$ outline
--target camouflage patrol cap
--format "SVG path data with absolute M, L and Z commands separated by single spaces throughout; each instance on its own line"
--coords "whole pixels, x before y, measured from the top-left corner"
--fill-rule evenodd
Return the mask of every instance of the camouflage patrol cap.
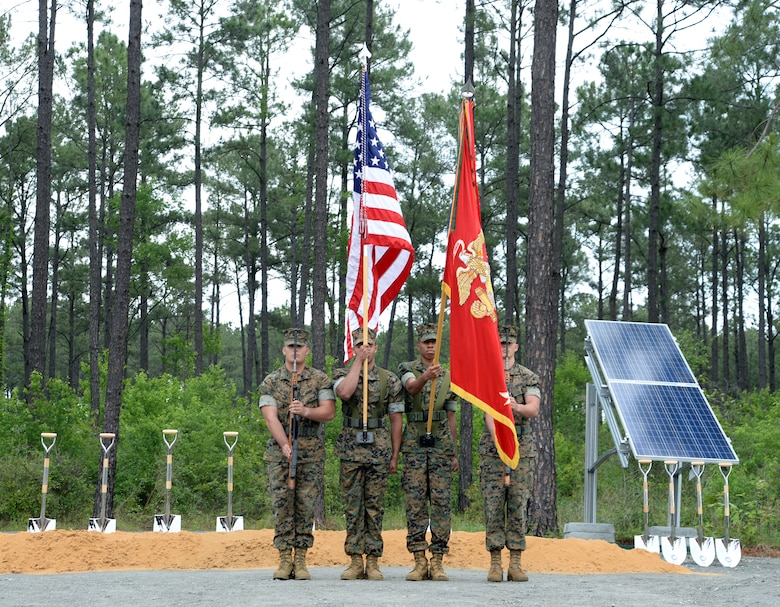
M 437 325 L 428 323 L 419 325 L 416 328 L 418 335 L 418 339 L 420 342 L 424 342 L 437 339 Z
M 357 346 L 363 344 L 363 328 L 359 328 L 352 332 L 353 345 Z M 367 330 L 368 340 L 368 345 L 375 345 L 377 332 L 370 328 Z
M 517 339 L 518 329 L 516 326 L 508 325 L 503 326 L 499 327 L 499 337 L 501 343 L 517 343 Z
M 308 342 L 309 334 L 307 330 L 299 328 L 290 328 L 284 331 L 284 346 L 291 346 L 295 345 L 299 346 L 307 346 Z

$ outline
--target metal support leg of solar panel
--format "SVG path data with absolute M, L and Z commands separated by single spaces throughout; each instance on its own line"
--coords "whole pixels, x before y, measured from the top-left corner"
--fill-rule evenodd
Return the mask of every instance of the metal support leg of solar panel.
M 582 537 L 592 525 L 595 532 L 603 526 L 596 523 L 598 467 L 613 455 L 617 455 L 623 468 L 628 468 L 631 456 L 638 462 L 677 462 L 670 477 L 670 502 L 666 527 L 649 527 L 644 536 L 659 536 L 696 537 L 697 531 L 692 528 L 680 528 L 681 486 L 682 474 L 687 471 L 692 480 L 691 462 L 724 466 L 738 463 L 738 458 L 668 327 L 664 324 L 586 320 L 585 358 L 593 383 L 586 386 L 586 446 L 584 523 L 568 523 L 563 536 Z M 615 447 L 599 455 L 598 430 L 603 420 L 608 426 Z

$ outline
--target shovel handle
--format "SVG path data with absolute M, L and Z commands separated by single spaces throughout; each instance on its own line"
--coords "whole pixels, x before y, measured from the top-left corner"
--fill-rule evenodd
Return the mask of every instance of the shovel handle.
M 115 433 L 100 433 L 99 435 L 101 446 L 103 450 L 106 455 L 113 445 L 115 440 Z M 106 442 L 110 439 L 110 441 L 107 445 Z
M 699 520 L 698 537 L 700 548 L 704 540 L 703 539 L 703 515 L 702 492 L 702 485 L 701 480 L 704 466 L 704 462 L 696 461 L 691 463 L 691 469 L 696 478 L 697 511 L 697 513 Z
M 668 460 L 663 462 L 669 478 L 668 493 L 668 504 L 670 523 L 670 539 L 673 543 L 676 539 L 675 532 L 675 527 L 676 513 L 674 477 L 677 471 L 679 464 L 679 462 L 675 460 Z
M 649 541 L 649 493 L 648 476 L 652 466 L 652 460 L 641 459 L 643 460 L 638 460 L 639 469 L 643 476 L 643 504 L 644 526 L 644 534 L 642 537 L 645 549 L 647 548 Z
M 224 442 L 228 448 L 228 480 L 227 484 L 228 500 L 228 509 L 227 514 L 228 528 L 232 530 L 233 521 L 232 508 L 233 478 L 233 450 L 237 442 L 238 432 L 236 431 L 223 431 Z M 231 444 L 228 438 L 233 439 Z
M 719 466 L 721 474 L 724 480 L 724 518 L 726 525 L 726 537 L 728 542 L 729 537 L 730 515 L 729 486 L 729 481 L 728 481 L 732 468 L 731 463 L 728 462 L 724 463 L 720 463 Z
M 49 452 L 53 447 L 56 441 L 57 434 L 50 432 L 42 432 L 40 436 L 42 445 L 45 451 L 45 455 L 48 456 Z M 50 443 L 47 444 L 46 440 L 50 440 Z
M 674 515 L 675 509 L 674 480 L 674 476 L 677 470 L 678 462 L 673 460 L 668 460 L 663 463 L 669 477 L 669 506 L 670 514 Z
M 645 536 L 647 536 L 647 532 L 649 511 L 649 493 L 648 476 L 652 466 L 652 460 L 643 460 L 638 461 L 639 468 L 643 476 L 643 511 L 645 518 Z
M 238 432 L 236 431 L 224 431 L 223 434 L 223 439 L 230 453 L 232 452 L 237 442 Z M 229 439 L 232 439 L 232 442 L 229 442 Z
M 732 468 L 731 463 L 721 463 L 719 465 L 721 474 L 724 480 L 724 492 L 725 512 L 725 516 L 729 516 L 730 512 L 729 499 L 729 481 L 728 481 Z
M 163 429 L 162 432 L 164 441 L 170 453 L 170 451 L 177 439 L 178 434 L 178 430 L 174 429 Z

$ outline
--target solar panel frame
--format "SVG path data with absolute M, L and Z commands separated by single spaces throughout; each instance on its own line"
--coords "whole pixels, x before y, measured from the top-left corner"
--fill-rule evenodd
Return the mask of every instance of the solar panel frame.
M 631 451 L 636 459 L 691 461 L 738 464 L 738 458 L 667 325 L 651 323 L 585 320 L 593 352 L 626 435 Z

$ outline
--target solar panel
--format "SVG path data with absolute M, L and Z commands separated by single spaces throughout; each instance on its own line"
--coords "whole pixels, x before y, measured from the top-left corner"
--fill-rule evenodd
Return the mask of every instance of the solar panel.
M 659 324 L 586 320 L 586 326 L 596 348 L 596 353 L 607 380 L 628 380 L 660 382 L 697 384 L 696 380 L 678 347 L 667 325 Z
M 626 434 L 635 459 L 719 462 L 738 463 L 738 458 L 682 354 L 667 325 L 662 324 L 585 320 L 591 346 Z

